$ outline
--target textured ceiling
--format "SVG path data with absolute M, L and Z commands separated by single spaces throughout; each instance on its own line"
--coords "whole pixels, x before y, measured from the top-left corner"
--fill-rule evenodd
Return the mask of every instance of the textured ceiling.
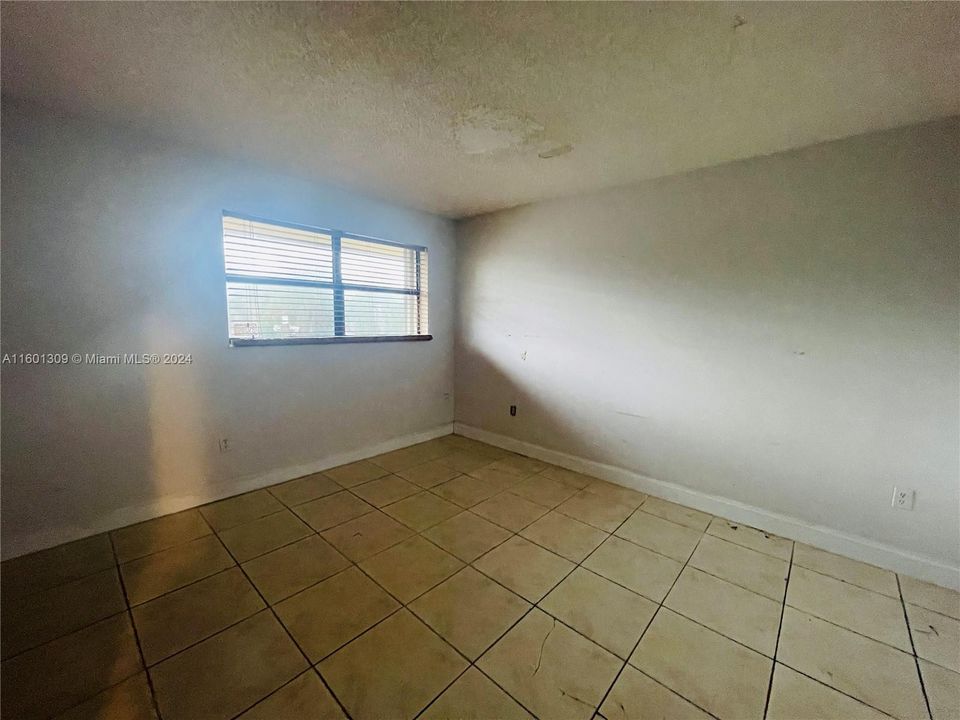
M 2 4 L 2 86 L 5 94 L 33 99 L 53 108 L 137 126 L 161 136 L 262 163 L 452 217 L 460 217 L 549 197 L 588 191 L 960 112 L 960 3 L 467 3 L 7 3 Z

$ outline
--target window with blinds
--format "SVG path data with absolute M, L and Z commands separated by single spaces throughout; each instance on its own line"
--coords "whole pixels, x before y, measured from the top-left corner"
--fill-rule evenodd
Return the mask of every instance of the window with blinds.
M 427 309 L 427 248 L 356 236 L 337 230 L 326 230 L 223 213 L 223 241 L 227 295 L 229 340 L 234 345 L 373 341 L 382 340 L 428 340 Z

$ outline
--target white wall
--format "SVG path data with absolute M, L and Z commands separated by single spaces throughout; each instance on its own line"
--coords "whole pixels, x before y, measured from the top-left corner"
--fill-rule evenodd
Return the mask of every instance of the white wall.
M 4 558 L 195 504 L 382 448 L 453 421 L 452 307 L 454 251 L 450 221 L 141 137 L 120 129 L 63 117 L 4 98 L 2 121 L 2 352 L 118 353 L 176 352 L 193 354 L 191 366 L 2 366 L 2 541 Z M 223 209 L 426 245 L 430 253 L 430 342 L 229 348 L 227 338 L 220 218 Z M 218 437 L 230 437 L 233 451 L 218 454 Z
M 458 314 L 456 418 L 459 423 L 679 485 L 714 509 L 715 497 L 762 510 L 757 517 L 797 518 L 796 526 L 823 526 L 820 539 L 852 535 L 912 559 L 898 566 L 916 569 L 926 563 L 941 583 L 960 562 L 960 441 L 958 360 L 960 248 L 959 120 L 955 119 L 872 134 L 591 195 L 544 202 L 471 219 L 458 226 Z M 913 513 L 890 508 L 894 484 L 918 490 Z M 881 551 L 871 559 L 897 564 Z M 520 406 L 517 418 L 507 413 L 513 402 Z

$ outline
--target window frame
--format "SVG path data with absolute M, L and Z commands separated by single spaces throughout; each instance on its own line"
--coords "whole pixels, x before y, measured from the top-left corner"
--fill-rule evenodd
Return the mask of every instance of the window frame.
M 221 214 L 220 248 L 224 255 L 225 287 L 230 283 L 252 283 L 297 287 L 331 289 L 333 293 L 334 323 L 334 336 L 276 338 L 230 338 L 228 328 L 228 342 L 231 347 L 391 342 L 428 341 L 434 339 L 432 334 L 370 336 L 345 335 L 345 291 L 378 292 L 417 296 L 417 323 L 419 327 L 422 316 L 421 302 L 429 302 L 423 295 L 421 282 L 422 262 L 422 253 L 429 253 L 426 246 L 402 243 L 335 229 L 275 220 L 238 212 L 224 210 Z M 225 217 L 278 226 L 308 232 L 325 234 L 331 236 L 332 281 L 294 279 L 252 275 L 237 275 L 226 273 L 223 233 L 223 221 Z M 342 282 L 341 243 L 344 238 L 411 250 L 415 252 L 416 289 L 410 289 Z

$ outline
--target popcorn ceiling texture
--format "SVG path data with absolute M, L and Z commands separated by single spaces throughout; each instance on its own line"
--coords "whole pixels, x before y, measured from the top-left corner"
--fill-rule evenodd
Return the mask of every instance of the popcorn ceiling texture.
M 232 155 L 452 217 L 462 217 L 551 197 L 588 191 L 958 113 L 960 4 L 644 3 L 283 3 L 21 3 L 3 3 L 3 92 L 64 111 L 134 126 L 165 138 Z

